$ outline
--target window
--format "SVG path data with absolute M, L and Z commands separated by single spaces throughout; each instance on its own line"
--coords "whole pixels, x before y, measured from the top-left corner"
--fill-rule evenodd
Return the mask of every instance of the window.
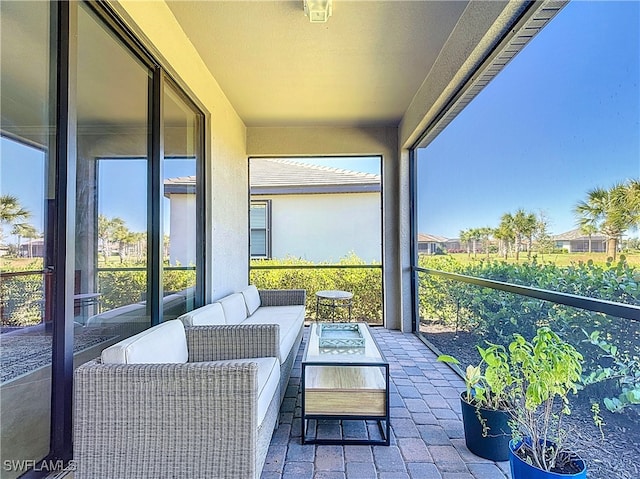
M 270 225 L 271 201 L 251 201 L 250 214 L 250 252 L 251 258 L 262 258 L 269 259 L 271 256 L 271 242 Z

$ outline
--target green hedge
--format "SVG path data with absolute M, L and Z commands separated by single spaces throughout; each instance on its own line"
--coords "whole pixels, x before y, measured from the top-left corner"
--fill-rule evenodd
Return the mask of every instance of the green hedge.
M 321 268 L 316 267 L 314 263 L 300 259 L 290 258 L 279 260 L 255 260 L 251 262 L 250 282 L 260 289 L 305 289 L 307 293 L 307 318 L 316 319 L 316 299 L 315 292 L 323 290 L 341 290 L 353 292 L 352 321 L 363 321 L 373 324 L 382 324 L 382 269 L 377 265 L 370 266 L 355 255 L 349 255 L 334 265 L 320 264 Z M 256 266 L 261 267 L 275 267 L 279 269 L 255 269 Z M 354 268 L 345 266 L 359 266 Z
M 583 354 L 585 375 L 600 378 L 604 385 L 591 384 L 591 391 L 597 390 L 597 397 L 625 395 L 634 400 L 636 394 L 640 402 L 640 322 L 549 302 L 428 274 L 421 273 L 419 284 L 419 305 L 421 322 L 427 326 L 427 331 L 457 331 L 472 334 L 481 346 L 486 341 L 507 345 L 515 332 L 531 339 L 540 326 L 549 326 Z M 502 261 L 481 261 L 470 264 L 462 264 L 451 257 L 420 257 L 420 264 L 423 268 L 452 272 L 460 274 L 634 305 L 640 305 L 640 270 L 626 263 L 622 255 L 617 263 L 610 262 L 605 265 L 596 265 L 592 261 L 576 263 L 563 268 L 551 263 L 541 264 L 534 261 L 516 265 Z M 455 355 L 456 351 L 443 351 Z

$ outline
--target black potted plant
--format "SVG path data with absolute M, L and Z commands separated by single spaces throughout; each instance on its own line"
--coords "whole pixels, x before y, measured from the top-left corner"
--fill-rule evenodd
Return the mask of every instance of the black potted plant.
M 509 422 L 511 417 L 509 410 L 512 402 L 513 388 L 513 380 L 509 368 L 508 355 L 504 346 L 489 343 L 487 348 L 476 346 L 482 359 L 478 365 L 468 365 L 464 376 L 466 391 L 462 392 L 460 397 L 466 446 L 473 453 L 481 457 L 495 461 L 507 461 L 509 457 L 509 442 L 512 436 Z M 450 355 L 439 355 L 438 360 L 446 363 L 459 365 L 460 361 Z
M 510 462 L 512 479 L 586 478 L 586 466 L 584 461 L 568 447 L 571 437 L 566 425 L 566 417 L 570 412 L 568 394 L 577 392 L 582 371 L 582 356 L 572 345 L 564 341 L 546 326 L 538 329 L 536 336 L 529 342 L 519 334 L 515 334 L 513 342 L 509 345 L 510 374 L 513 379 L 516 392 L 512 410 L 514 437 L 510 443 Z

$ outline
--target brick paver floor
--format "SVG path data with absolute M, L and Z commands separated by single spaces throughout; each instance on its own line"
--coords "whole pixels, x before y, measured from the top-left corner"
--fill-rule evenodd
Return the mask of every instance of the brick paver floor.
M 503 479 L 510 477 L 508 462 L 496 463 L 478 457 L 469 452 L 465 446 L 460 411 L 459 394 L 464 388 L 464 382 L 444 364 L 436 362 L 436 356 L 415 335 L 372 327 L 375 338 L 390 364 L 390 408 L 392 433 L 390 446 L 349 446 L 301 445 L 300 409 L 300 363 L 309 327 L 294 366 L 280 413 L 280 425 L 273 435 L 261 478 L 266 479 Z M 376 423 L 367 424 L 357 421 L 346 421 L 342 427 L 335 420 L 317 423 L 318 437 L 360 437 L 364 434 L 378 434 Z

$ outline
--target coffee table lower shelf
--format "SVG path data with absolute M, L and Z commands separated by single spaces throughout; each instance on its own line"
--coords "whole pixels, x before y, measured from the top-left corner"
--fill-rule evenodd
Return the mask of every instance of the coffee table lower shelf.
M 356 364 L 316 363 L 302 364 L 301 390 L 302 394 L 302 413 L 301 422 L 302 444 L 343 445 L 390 445 L 389 400 L 389 364 Z M 308 423 L 312 420 L 335 420 L 339 421 L 356 420 L 376 420 L 380 431 L 380 439 L 336 438 L 317 438 L 317 431 L 311 438 L 308 433 Z

